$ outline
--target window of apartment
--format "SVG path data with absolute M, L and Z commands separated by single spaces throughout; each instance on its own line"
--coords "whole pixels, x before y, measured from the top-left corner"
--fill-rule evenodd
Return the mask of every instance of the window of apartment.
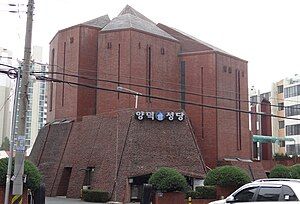
M 291 97 L 298 96 L 300 95 L 300 85 L 298 85 L 294 86 L 288 87 L 284 89 L 284 97 L 287 98 Z
M 285 141 L 279 141 L 278 143 L 279 147 L 285 147 Z
M 260 94 L 261 101 L 263 99 L 269 100 L 270 98 L 271 92 L 265 92 L 267 93 Z
M 284 110 L 284 103 L 278 103 L 278 111 Z
M 257 103 L 257 97 L 258 97 L 256 94 L 255 96 L 251 96 L 250 99 L 251 106 L 252 105 Z
M 279 121 L 279 129 L 283 129 L 284 127 L 284 123 L 285 125 L 284 121 Z
M 285 112 L 286 116 L 289 116 L 300 115 L 300 104 L 296 104 L 298 105 L 294 105 L 286 107 L 285 108 Z
M 300 135 L 300 124 L 295 124 L 297 125 L 287 125 L 286 128 L 286 134 L 287 136 L 294 135 Z
M 278 93 L 283 93 L 283 85 L 279 85 L 281 86 L 277 86 L 277 93 L 280 94 Z

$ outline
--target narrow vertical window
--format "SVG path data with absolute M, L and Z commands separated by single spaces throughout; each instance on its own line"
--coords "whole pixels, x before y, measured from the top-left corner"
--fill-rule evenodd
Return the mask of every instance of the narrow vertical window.
M 149 96 L 148 98 L 148 102 L 151 102 L 151 96 L 150 98 L 151 92 L 151 70 L 152 66 L 151 61 L 152 61 L 151 56 L 151 48 L 149 45 L 147 48 L 147 77 L 146 75 L 147 84 L 148 88 L 147 86 L 147 95 Z
M 66 58 L 66 42 L 64 42 L 63 59 L 63 80 L 62 95 L 62 106 L 64 106 L 65 92 L 65 82 L 64 84 L 65 78 L 65 74 Z
M 120 86 L 120 44 L 118 44 L 118 86 Z M 118 94 L 118 100 L 120 96 L 120 95 L 119 91 Z
M 52 111 L 53 105 L 53 81 L 51 81 L 50 84 L 50 91 L 49 106 L 49 111 Z M 51 66 L 51 72 L 50 77 L 53 78 L 54 74 L 53 75 L 54 69 L 54 63 L 55 51 L 56 50 L 52 49 L 51 58 L 51 63 L 50 68 Z
M 181 61 L 180 64 L 180 80 L 181 98 L 180 96 L 181 102 L 181 109 L 185 110 L 185 61 Z
M 237 143 L 237 150 L 241 150 L 242 149 L 241 144 L 241 111 L 240 113 L 241 107 L 241 101 L 240 93 L 241 95 L 240 84 L 240 71 L 238 70 L 237 69 L 235 73 L 236 83 L 236 108 L 238 111 L 236 113 L 236 123 Z
M 203 92 L 204 86 L 203 88 L 204 84 L 203 67 L 201 67 L 201 104 L 203 104 L 204 103 L 203 98 L 204 90 Z M 204 108 L 205 107 L 201 106 L 201 126 L 202 138 L 204 138 Z

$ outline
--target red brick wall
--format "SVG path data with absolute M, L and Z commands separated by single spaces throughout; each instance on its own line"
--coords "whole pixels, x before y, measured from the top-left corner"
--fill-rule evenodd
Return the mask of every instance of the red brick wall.
M 247 102 L 237 102 L 240 100 L 248 101 L 247 80 L 247 62 L 226 55 L 216 54 L 213 52 L 202 52 L 204 53 L 182 54 L 180 60 L 185 61 L 186 75 L 186 91 L 199 94 L 200 96 L 186 94 L 186 100 L 192 102 L 208 105 L 248 111 L 248 106 Z M 227 157 L 237 157 L 251 159 L 251 141 L 248 122 L 248 114 L 242 113 L 239 116 L 238 111 L 218 110 L 217 109 L 191 105 L 186 105 L 186 110 L 189 115 L 197 140 L 205 161 L 210 168 L 217 166 L 217 160 L 221 160 Z M 240 71 L 240 99 L 236 93 L 237 89 L 236 69 Z M 231 73 L 223 72 L 223 66 L 231 67 Z M 217 99 L 217 97 L 229 98 L 233 100 Z M 238 130 L 240 135 L 238 139 Z M 204 97 L 206 96 L 213 96 L 211 97 Z
M 69 125 L 51 125 L 47 140 L 37 140 L 34 149 L 41 145 L 45 147 L 38 166 L 42 172 L 47 188 L 46 194 L 53 196 L 57 195 L 64 168 L 71 167 L 72 169 L 67 196 L 70 197 L 79 197 L 81 188 L 84 180 L 84 171 L 80 170 L 89 167 L 95 167 L 92 177 L 91 185 L 93 189 L 100 189 L 112 193 L 117 196 L 118 201 L 125 199 L 127 202 L 129 198 L 125 194 L 128 183 L 128 178 L 139 175 L 143 175 L 152 173 L 160 167 L 165 166 L 172 167 L 188 175 L 204 176 L 204 170 L 203 165 L 187 120 L 182 122 L 176 121 L 171 122 L 167 121 L 160 122 L 156 121 L 139 121 L 133 117 L 133 112 L 129 111 L 123 111 L 113 115 L 92 116 L 84 117 L 82 121 L 74 123 L 71 130 Z M 118 169 L 117 184 L 113 192 L 113 186 L 115 181 L 117 168 Z M 31 161 L 37 161 L 33 157 L 38 155 L 31 155 Z M 46 134 L 45 130 L 42 134 Z
M 216 68 L 217 76 L 216 80 L 217 86 L 216 94 L 218 97 L 229 98 L 233 100 L 222 99 L 218 99 L 216 106 L 230 108 L 238 111 L 218 110 L 217 114 L 218 148 L 218 159 L 221 160 L 227 157 L 238 157 L 247 159 L 251 159 L 251 139 L 249 129 L 249 113 L 239 113 L 238 110 L 248 111 L 248 85 L 247 62 L 224 54 L 216 54 L 217 67 Z M 223 70 L 225 65 L 228 71 Z M 239 80 L 237 75 L 239 75 Z
M 52 61 L 52 49 L 55 49 L 54 66 L 50 66 L 51 71 L 63 73 L 63 68 L 65 65 L 65 73 L 70 74 L 92 77 L 96 78 L 97 60 L 97 41 L 98 29 L 86 26 L 75 26 L 58 32 L 50 44 L 50 65 Z M 68 85 L 67 83 L 53 83 L 53 96 L 52 101 L 53 105 L 52 111 L 49 110 L 48 114 L 47 121 L 53 121 L 54 119 L 73 118 L 79 118 L 85 115 L 90 115 L 95 114 L 96 92 L 95 90 L 86 88 Z M 54 77 L 61 80 L 65 80 L 77 83 L 81 83 L 96 86 L 96 81 L 86 80 L 66 76 L 64 79 L 62 75 L 55 74 Z M 48 97 L 50 101 L 50 84 L 48 87 Z M 66 48 L 64 48 L 64 43 L 66 43 Z
M 179 52 L 179 43 L 132 30 L 122 30 L 124 31 L 106 32 L 99 33 L 98 62 L 98 75 L 99 79 L 103 79 L 119 81 L 125 83 L 129 83 L 138 84 L 146 86 L 149 84 L 146 82 L 148 65 L 147 60 L 147 49 L 151 46 L 151 86 L 169 89 L 178 89 L 179 78 L 177 53 Z M 97 114 L 114 110 L 118 108 L 134 108 L 135 96 L 115 93 L 99 90 L 97 96 Z M 138 106 L 140 109 L 151 108 L 151 107 L 165 109 L 178 109 L 180 104 L 153 99 L 152 98 L 150 104 L 146 97 L 139 97 Z M 178 99 L 179 94 L 163 91 L 159 91 L 152 89 L 150 94 L 153 95 L 174 99 Z M 147 94 L 147 88 L 124 85 L 120 84 L 120 86 L 128 88 L 132 90 L 137 91 L 145 95 Z M 116 90 L 117 84 L 99 82 L 98 85 L 105 88 Z M 111 43 L 112 47 L 107 50 L 107 43 Z M 161 54 L 161 48 L 164 48 L 164 55 Z
M 216 165 L 217 157 L 216 130 L 216 109 L 207 108 L 203 108 L 200 106 L 190 105 L 186 104 L 186 111 L 190 118 L 192 126 L 194 130 L 197 141 L 203 155 L 206 165 L 212 168 Z M 185 61 L 186 79 L 186 91 L 205 95 L 215 95 L 215 91 L 216 87 L 215 78 L 216 77 L 214 65 L 215 65 L 214 54 L 208 53 L 209 54 L 186 55 L 181 55 L 180 60 Z M 186 101 L 197 103 L 210 105 L 215 106 L 216 104 L 216 99 L 186 94 Z M 203 68 L 203 72 L 201 70 Z M 203 78 L 201 75 L 203 74 Z

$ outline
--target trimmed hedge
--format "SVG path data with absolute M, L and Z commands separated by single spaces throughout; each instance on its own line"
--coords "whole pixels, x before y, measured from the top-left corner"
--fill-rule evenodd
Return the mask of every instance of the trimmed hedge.
M 26 180 L 26 184 L 25 182 L 24 187 L 32 190 L 33 191 L 39 188 L 40 185 L 42 180 L 42 175 L 34 164 L 27 160 L 25 160 L 24 167 L 24 173 L 27 177 Z M 6 178 L 8 162 L 8 158 L 2 158 L 4 159 L 0 159 L 0 184 L 1 186 L 5 186 L 6 184 Z M 13 159 L 12 166 L 12 174 L 13 176 L 14 166 L 14 161 Z
M 89 202 L 102 202 L 104 203 L 109 201 L 109 194 L 108 192 L 104 192 L 99 190 L 82 190 L 82 200 Z
M 198 186 L 197 188 L 196 186 L 196 191 L 188 191 L 186 194 L 186 198 L 191 197 L 193 199 L 215 199 L 216 197 L 216 187 L 214 186 Z
M 277 165 L 270 171 L 269 178 L 291 178 L 296 179 L 300 178 L 300 173 L 299 175 L 300 169 L 300 165 L 298 164 L 295 165 L 290 167 L 289 167 L 282 165 Z
M 166 167 L 163 167 L 153 174 L 151 176 L 149 179 L 149 183 L 153 185 L 154 189 L 159 190 L 163 192 L 186 191 L 188 185 L 186 180 L 185 177 L 178 172 L 174 169 Z
M 296 164 L 290 167 L 292 170 L 293 171 L 298 175 L 294 178 L 299 179 L 300 179 L 300 164 Z
M 216 187 L 214 186 L 198 186 L 197 188 L 196 186 L 196 191 L 201 193 L 202 194 L 204 199 L 211 199 L 216 198 Z
M 238 167 L 232 166 L 221 166 L 209 171 L 204 181 L 204 185 L 207 186 L 214 186 L 216 185 L 224 187 L 229 186 L 239 187 L 247 183 L 251 182 L 250 178 L 246 172 L 242 169 Z

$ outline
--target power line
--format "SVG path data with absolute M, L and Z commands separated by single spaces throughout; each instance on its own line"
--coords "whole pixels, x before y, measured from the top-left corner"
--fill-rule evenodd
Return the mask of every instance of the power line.
M 143 94 L 138 96 L 143 97 L 161 100 L 170 102 L 183 103 L 190 105 L 193 105 L 207 108 L 223 110 L 236 112 L 240 112 L 242 113 L 259 115 L 273 117 L 288 119 L 295 120 L 300 120 L 300 118 L 296 118 L 281 116 L 270 114 L 259 112 L 253 112 L 246 110 L 242 110 L 231 108 L 216 106 L 206 104 L 202 104 L 189 101 L 185 101 L 181 100 L 166 98 L 153 95 L 145 95 Z M 134 93 L 123 91 L 112 89 L 89 85 L 86 84 L 69 81 L 52 78 L 43 76 L 36 76 L 37 81 L 38 80 L 42 80 L 46 81 L 62 83 L 66 83 L 79 86 L 106 91 L 120 93 L 132 95 L 137 95 Z
M 54 74 L 63 75 L 67 76 L 80 78 L 89 80 L 96 81 L 112 83 L 120 85 L 126 85 L 144 88 L 150 88 L 158 90 L 171 92 L 176 93 L 182 93 L 190 95 L 199 96 L 203 97 L 227 100 L 234 101 L 238 101 L 248 103 L 266 105 L 273 107 L 285 108 L 294 109 L 300 109 L 300 108 L 295 107 L 283 106 L 279 105 L 265 104 L 257 102 L 252 102 L 254 101 L 235 99 L 226 97 L 210 95 L 196 93 L 194 92 L 180 91 L 172 89 L 166 89 L 158 87 L 152 86 L 143 85 L 139 84 L 132 83 L 118 82 L 119 81 L 100 79 L 94 78 L 83 76 L 82 76 L 75 74 L 70 74 L 58 72 L 43 72 L 37 71 L 39 72 L 31 72 L 31 74 Z M 33 62 L 33 63 L 41 65 L 47 66 L 47 64 L 45 64 L 37 62 Z M 6 66 L 12 67 L 14 66 L 7 65 Z M 1 62 L 0 64 L 1 66 Z
M 80 78 L 95 81 L 106 82 L 121 85 L 126 85 L 144 88 L 149 88 L 157 90 L 166 91 L 176 93 L 182 93 L 190 95 L 203 97 L 210 98 L 220 99 L 233 101 L 237 101 L 247 103 L 252 103 L 265 105 L 263 103 L 248 101 L 250 100 L 243 100 L 225 97 L 219 96 L 210 95 L 195 93 L 196 92 L 180 91 L 172 89 L 168 89 L 152 86 L 143 85 L 134 83 L 128 83 L 111 80 L 100 79 L 83 76 L 73 74 L 69 74 L 58 72 L 31 72 L 34 74 L 55 74 L 67 76 Z M 283 108 L 281 107 L 285 107 L 286 106 L 275 105 L 269 104 L 269 106 Z M 294 107 L 293 108 L 289 107 L 291 109 L 300 109 L 300 108 Z
M 180 83 L 168 82 L 166 81 L 150 80 L 151 82 L 155 82 L 165 84 L 175 85 L 179 87 L 181 85 Z M 122 78 L 133 79 L 141 80 L 146 81 L 144 80 L 149 81 L 149 80 L 150 79 L 146 79 L 141 77 L 125 76 L 123 75 L 121 76 Z M 90 69 L 84 69 L 86 70 L 82 70 L 82 72 L 89 73 L 94 73 L 97 71 Z M 236 94 L 238 93 L 234 91 L 222 90 L 217 90 L 218 93 L 219 92 L 226 92 Z M 63 70 L 64 68 L 58 65 L 47 64 L 43 64 L 43 65 L 54 66 L 58 68 Z M 117 75 L 116 74 L 106 73 L 104 72 L 103 74 L 117 77 Z M 200 88 L 197 86 L 189 85 L 185 85 L 185 87 L 198 88 Z M 71 70 L 67 68 L 64 69 L 70 72 L 76 73 L 76 72 Z M 215 92 L 216 90 L 210 89 L 206 89 L 206 90 Z M 42 64 L 41 62 L 40 64 Z
M 64 69 L 72 73 L 76 73 L 77 74 L 76 72 L 71 70 L 67 68 L 64 68 L 58 65 L 52 64 L 48 64 L 36 62 L 33 62 L 40 65 L 50 66 L 54 66 L 58 68 L 63 70 Z M 206 90 L 211 91 L 224 92 L 235 94 L 239 94 L 239 93 L 235 91 L 223 90 L 219 90 L 207 89 L 206 87 Z M 165 82 L 154 80 L 150 80 L 153 82 L 161 83 L 170 84 L 178 86 L 182 85 L 179 83 L 168 82 L 164 81 Z M 140 77 L 124 76 L 123 74 L 122 78 L 133 79 L 145 80 L 147 81 L 150 79 L 147 79 Z M 94 75 L 95 71 L 95 70 L 90 69 L 86 69 L 81 72 L 83 72 L 91 74 L 92 72 Z M 185 85 L 185 87 L 198 88 L 199 88 L 199 86 L 187 85 Z M 108 73 L 104 73 L 104 75 L 108 75 L 117 77 L 117 75 L 115 74 Z M 285 99 L 285 101 L 295 102 L 299 102 L 297 101 L 289 100 Z M 280 107 L 282 106 L 271 105 L 271 106 Z M 252 103 L 254 103 L 251 101 L 247 101 Z

